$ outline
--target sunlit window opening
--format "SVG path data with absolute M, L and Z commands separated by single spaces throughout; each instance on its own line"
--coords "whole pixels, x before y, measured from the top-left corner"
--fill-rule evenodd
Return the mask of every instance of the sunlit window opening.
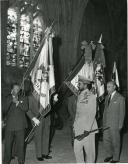
M 20 24 L 20 51 L 19 62 L 19 66 L 22 67 L 27 67 L 29 66 L 30 56 L 30 19 L 28 15 L 27 17 L 24 13 L 24 15 L 21 15 Z
M 17 14 L 15 10 L 16 9 L 10 9 L 12 8 L 8 9 L 8 14 L 7 29 L 7 48 L 6 61 L 6 65 L 15 66 L 16 66 L 16 62 L 17 48 Z

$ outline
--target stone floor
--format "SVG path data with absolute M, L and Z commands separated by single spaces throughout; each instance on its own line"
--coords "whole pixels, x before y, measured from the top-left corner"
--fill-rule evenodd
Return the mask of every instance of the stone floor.
M 52 143 L 52 147 L 51 149 L 52 151 L 50 155 L 54 158 L 40 162 L 39 162 L 36 160 L 35 153 L 34 143 L 32 142 L 29 144 L 28 144 L 26 152 L 26 158 L 25 162 L 26 164 L 51 163 L 75 163 L 75 158 L 73 150 L 71 145 L 70 130 L 68 126 L 66 126 L 62 129 L 64 130 L 56 130 L 56 132 Z M 121 164 L 122 163 L 128 163 L 128 132 L 124 134 L 123 141 L 122 151 L 120 159 Z M 103 163 L 103 159 L 105 158 L 105 153 L 103 147 L 103 142 L 99 141 L 98 146 L 97 164 L 98 163 Z M 17 164 L 17 159 L 15 159 L 11 161 L 11 164 Z

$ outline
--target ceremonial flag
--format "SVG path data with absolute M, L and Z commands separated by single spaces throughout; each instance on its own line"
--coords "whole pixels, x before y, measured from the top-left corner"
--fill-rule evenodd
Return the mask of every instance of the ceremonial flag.
M 94 74 L 93 67 L 93 63 L 91 62 L 89 63 L 85 62 L 81 69 L 79 71 L 74 77 L 71 81 L 71 82 L 77 89 L 78 77 L 80 75 L 81 75 L 85 77 L 85 78 L 91 80 L 89 81 L 93 81 Z
M 38 102 L 39 101 L 40 103 L 40 112 L 41 114 L 46 112 L 46 111 L 50 109 L 50 97 L 55 91 L 55 82 L 54 73 L 53 56 L 52 38 L 53 37 L 51 34 L 50 36 L 46 38 L 44 44 L 33 69 L 32 70 L 30 76 L 31 74 L 31 78 L 33 85 L 34 90 L 33 92 Z
M 119 82 L 118 73 L 116 65 L 116 63 L 115 61 L 113 67 L 112 77 L 111 78 L 113 82 L 114 80 L 119 89 Z
M 102 39 L 102 33 L 100 37 L 100 38 L 96 47 L 96 49 L 94 61 L 95 75 L 95 81 L 97 90 L 97 94 L 99 101 L 102 101 L 104 97 L 105 89 L 105 78 L 104 71 L 105 63 L 105 59 L 103 50 L 104 46 L 103 46 L 101 41 Z
M 92 52 L 91 45 L 89 44 L 85 41 L 84 41 L 80 44 L 82 44 L 81 49 L 84 50 L 84 54 L 74 68 L 69 74 L 69 75 L 65 81 L 65 83 L 70 90 L 77 96 L 78 92 L 78 87 L 77 89 L 78 81 L 78 76 L 81 75 L 90 80 L 91 81 L 95 80 L 94 79 L 94 72 L 92 60 Z
M 105 97 L 103 97 L 105 92 L 105 88 L 104 83 L 105 85 L 104 74 L 104 69 L 102 64 L 97 64 L 95 71 L 95 80 L 97 92 L 97 95 L 99 100 L 102 101 L 102 99 Z

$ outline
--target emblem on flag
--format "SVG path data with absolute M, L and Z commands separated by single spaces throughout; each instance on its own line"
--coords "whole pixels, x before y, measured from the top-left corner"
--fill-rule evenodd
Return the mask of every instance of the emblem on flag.
M 33 94 L 34 93 L 37 100 L 38 101 L 40 102 L 40 112 L 42 112 L 46 109 L 50 108 L 50 100 L 51 94 L 55 92 L 55 84 L 54 71 L 53 58 L 53 54 L 52 39 L 53 35 L 49 35 L 45 40 L 44 44 L 33 69 L 32 70 L 30 76 L 31 74 L 31 78 L 33 85 L 34 90 Z

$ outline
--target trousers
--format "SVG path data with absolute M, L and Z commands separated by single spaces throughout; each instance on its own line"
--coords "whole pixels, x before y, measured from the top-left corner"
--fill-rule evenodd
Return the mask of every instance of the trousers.
M 49 144 L 50 130 L 50 126 L 47 120 L 43 119 L 42 121 L 41 119 L 40 125 L 36 128 L 34 136 L 35 147 L 36 151 L 36 156 L 37 158 L 42 157 L 42 153 L 44 155 L 48 155 L 49 153 Z
M 76 159 L 76 162 L 79 163 L 86 163 L 84 162 L 89 163 L 94 163 L 95 161 L 95 134 L 89 134 L 89 136 L 85 137 L 83 140 L 79 141 L 76 139 L 74 141 L 74 151 Z M 84 152 L 85 150 L 85 155 L 84 157 Z M 84 148 L 84 151 L 83 150 Z
M 25 154 L 24 149 L 24 144 L 25 130 L 18 130 L 14 131 L 6 130 L 5 133 L 5 143 L 4 158 L 4 164 L 9 164 L 11 160 L 12 154 L 12 149 L 14 141 L 14 138 L 16 143 L 17 148 L 17 152 L 18 162 L 20 163 L 24 163 L 24 158 Z
M 106 156 L 111 157 L 109 156 L 113 156 L 113 160 L 117 161 L 119 160 L 120 148 L 120 131 L 117 129 L 113 129 L 109 128 L 109 129 L 104 131 L 103 136 L 103 141 L 106 152 L 107 153 Z

